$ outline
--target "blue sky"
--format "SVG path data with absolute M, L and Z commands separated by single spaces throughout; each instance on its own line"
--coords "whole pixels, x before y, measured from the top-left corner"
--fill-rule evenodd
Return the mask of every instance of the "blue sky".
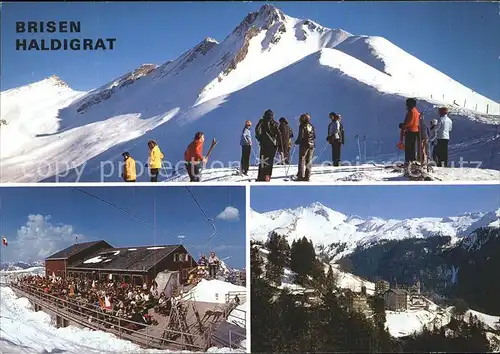
M 84 90 L 99 86 L 145 63 L 161 64 L 178 56 L 208 36 L 221 41 L 238 25 L 248 12 L 257 11 L 263 2 L 144 3 L 36 3 L 3 3 L 2 20 L 2 90 L 37 81 L 54 74 L 59 76 L 75 89 Z M 279 2 L 274 4 L 292 17 L 309 18 L 327 27 L 341 28 L 354 34 L 383 36 L 410 53 L 474 90 L 500 102 L 500 46 L 500 22 L 498 18 L 498 4 L 493 3 L 417 2 L 349 2 L 345 3 L 325 2 Z M 104 52 L 15 52 L 15 21 L 34 21 L 62 20 L 81 21 L 83 38 L 117 38 L 115 51 Z M 47 34 L 34 34 L 35 38 L 42 38 Z M 20 38 L 28 38 L 26 33 Z
M 226 261 L 229 265 L 240 268 L 245 267 L 245 187 L 196 187 L 190 189 L 208 216 L 212 218 L 218 233 L 210 242 L 209 237 L 213 234 L 213 230 L 185 187 L 116 187 L 96 188 L 78 187 L 85 191 L 131 212 L 135 216 L 147 220 L 148 224 L 116 208 L 72 188 L 59 187 L 15 188 L 0 188 L 1 207 L 0 214 L 0 233 L 8 238 L 9 244 L 8 248 L 2 247 L 2 257 L 3 261 L 35 259 L 40 259 L 41 250 L 52 253 L 71 245 L 78 234 L 78 241 L 104 239 L 115 247 L 168 244 L 176 244 L 180 242 L 178 235 L 185 235 L 183 242 L 194 257 L 198 258 L 201 252 L 209 253 L 212 249 L 222 258 L 232 256 Z M 229 206 L 239 210 L 239 218 L 231 218 L 234 214 L 222 214 L 230 217 L 223 219 L 216 217 Z M 154 231 L 155 218 L 158 228 Z
M 280 187 L 251 187 L 251 207 L 256 211 L 261 212 L 309 205 L 314 202 L 319 202 L 333 209 L 346 215 L 357 215 L 363 217 L 376 216 L 374 217 L 401 219 L 416 217 L 436 217 L 455 216 L 467 212 L 489 212 L 500 208 L 500 185 L 452 185 L 379 186 L 359 186 L 351 185 L 347 186 L 336 186 Z

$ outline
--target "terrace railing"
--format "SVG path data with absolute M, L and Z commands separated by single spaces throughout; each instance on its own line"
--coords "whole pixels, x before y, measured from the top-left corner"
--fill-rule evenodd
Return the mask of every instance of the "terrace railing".
M 234 300 L 236 296 L 239 298 L 241 303 L 242 303 L 246 302 L 247 298 L 247 292 L 245 291 L 229 291 L 229 292 L 225 294 L 225 302 L 228 303 L 229 303 Z
M 211 334 L 209 330 L 201 335 L 196 335 L 179 331 L 167 330 L 173 334 L 177 334 L 180 339 L 180 342 L 159 337 L 151 334 L 153 325 L 137 322 L 124 318 L 115 316 L 110 312 L 89 304 L 79 304 L 73 299 L 71 301 L 49 294 L 44 293 L 42 289 L 34 286 L 21 283 L 12 282 L 8 285 L 31 301 L 63 318 L 76 323 L 82 326 L 97 330 L 101 330 L 112 333 L 121 338 L 129 340 L 142 346 L 160 349 L 172 348 L 184 350 L 207 350 L 211 344 Z M 136 331 L 125 327 L 129 324 L 134 324 L 144 328 Z M 184 337 L 191 336 L 192 339 L 187 344 Z M 89 314 L 90 319 L 94 321 L 89 321 Z

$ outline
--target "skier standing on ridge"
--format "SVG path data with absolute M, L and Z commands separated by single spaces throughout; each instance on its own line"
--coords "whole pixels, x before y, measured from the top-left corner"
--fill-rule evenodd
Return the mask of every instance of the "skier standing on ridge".
M 184 154 L 186 171 L 187 171 L 190 178 L 190 182 L 200 182 L 201 170 L 203 165 L 208 160 L 203 155 L 203 144 L 205 140 L 203 132 L 197 132 L 194 137 L 193 141 L 189 144 Z
M 121 176 L 125 182 L 136 182 L 136 161 L 132 158 L 128 152 L 124 152 L 122 155 L 124 159 L 124 165 L 123 172 Z
M 265 111 L 263 116 L 256 125 L 255 130 L 256 138 L 260 145 L 259 168 L 256 182 L 263 181 L 269 182 L 272 175 L 273 166 L 278 144 L 281 138 L 278 124 L 274 119 L 274 114 L 272 110 L 269 109 Z
M 148 143 L 149 153 L 149 157 L 148 162 L 145 167 L 149 166 L 150 170 L 151 182 L 157 182 L 158 180 L 159 171 L 162 166 L 162 160 L 164 156 L 155 140 L 149 140 Z
M 432 119 L 430 123 L 429 141 L 431 150 L 430 153 L 432 157 L 432 159 L 436 165 L 438 161 L 437 154 L 436 144 L 437 142 L 437 126 L 438 122 L 437 119 Z
M 290 157 L 291 139 L 294 137 L 293 132 L 286 118 L 282 116 L 279 120 L 279 129 L 281 137 L 278 146 L 278 151 L 280 152 L 282 160 L 281 163 L 285 165 L 290 165 Z
M 328 126 L 328 134 L 327 139 L 328 143 L 332 145 L 332 158 L 333 166 L 340 166 L 341 156 L 341 148 L 344 143 L 344 128 L 341 122 L 341 117 L 338 113 L 331 112 L 328 117 L 332 120 Z
M 440 118 L 439 118 L 437 130 L 437 149 L 438 167 L 448 167 L 448 145 L 450 137 L 450 133 L 452 130 L 452 120 L 448 116 L 448 110 L 445 106 L 438 109 Z
M 247 177 L 250 164 L 250 157 L 252 145 L 251 128 L 252 124 L 250 120 L 247 120 L 243 129 L 240 140 L 240 144 L 242 149 L 240 172 Z
M 309 181 L 311 172 L 315 143 L 315 130 L 313 126 L 310 122 L 310 117 L 309 112 L 301 115 L 299 119 L 300 123 L 298 135 L 295 145 L 299 145 L 299 164 L 298 168 L 297 181 Z
M 209 272 L 210 278 L 215 279 L 217 274 L 218 269 L 220 262 L 220 261 L 216 255 L 215 256 L 215 252 L 211 252 L 211 253 L 208 259 Z
M 417 142 L 419 134 L 419 120 L 420 114 L 416 107 L 417 101 L 413 98 L 408 98 L 406 101 L 407 114 L 404 122 L 401 128 L 404 132 L 404 136 L 405 140 L 404 144 L 405 150 L 405 165 L 409 165 L 409 163 L 416 161 L 416 154 Z

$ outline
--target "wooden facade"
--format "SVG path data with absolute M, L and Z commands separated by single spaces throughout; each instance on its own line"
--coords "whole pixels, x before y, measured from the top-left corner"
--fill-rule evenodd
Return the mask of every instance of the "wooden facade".
M 106 242 L 102 240 L 100 241 L 90 242 L 75 244 L 52 255 L 45 259 L 45 265 L 46 275 L 50 276 L 54 275 L 64 278 L 67 274 L 67 269 L 70 264 L 83 260 L 86 257 L 96 252 L 113 247 Z
M 46 273 L 48 276 L 52 276 L 52 274 L 53 274 L 59 277 L 65 277 L 67 262 L 67 260 L 45 260 L 45 267 Z
M 79 277 L 96 280 L 114 279 L 142 286 L 145 282 L 149 287 L 159 272 L 164 271 L 174 271 L 179 273 L 179 283 L 186 284 L 188 277 L 188 271 L 198 265 L 183 245 L 173 245 L 129 248 L 113 248 L 104 241 L 92 242 L 78 247 L 72 246 L 46 259 L 46 275 L 51 276 L 52 272 L 57 276 Z

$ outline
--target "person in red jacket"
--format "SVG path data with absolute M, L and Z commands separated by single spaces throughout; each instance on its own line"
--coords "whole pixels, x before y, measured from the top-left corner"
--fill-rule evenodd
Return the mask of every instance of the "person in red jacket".
M 420 113 L 416 107 L 417 101 L 413 98 L 409 98 L 406 100 L 407 114 L 405 120 L 401 128 L 404 132 L 404 136 L 405 142 L 404 141 L 405 153 L 405 163 L 408 164 L 417 160 L 416 151 L 419 132 L 419 123 Z
M 186 169 L 190 178 L 190 182 L 200 182 L 201 169 L 207 160 L 203 155 L 203 144 L 205 140 L 203 132 L 196 132 L 194 139 L 188 146 L 184 154 L 185 162 Z

